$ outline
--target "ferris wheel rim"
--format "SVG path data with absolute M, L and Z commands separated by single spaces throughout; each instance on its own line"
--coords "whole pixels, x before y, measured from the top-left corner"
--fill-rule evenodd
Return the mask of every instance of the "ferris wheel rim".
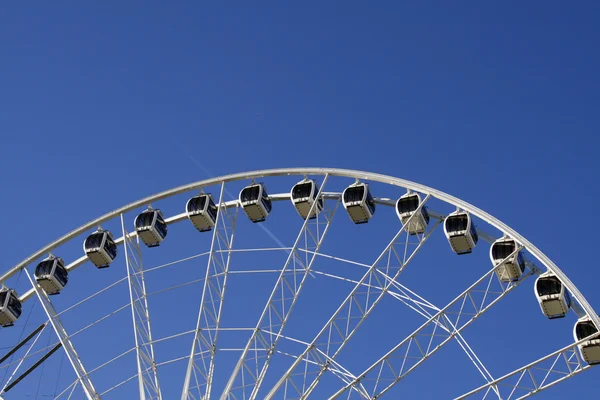
M 485 211 L 461 199 L 439 190 L 425 185 L 404 179 L 382 174 L 364 171 L 336 168 L 306 167 L 290 167 L 247 171 L 224 175 L 194 182 L 169 189 L 143 198 L 109 212 L 78 227 L 38 250 L 0 276 L 0 281 L 3 287 L 6 280 L 55 248 L 73 239 L 88 230 L 95 228 L 105 222 L 117 217 L 122 214 L 157 201 L 190 191 L 221 183 L 266 177 L 308 175 L 325 175 L 366 180 L 404 188 L 425 194 L 466 211 L 489 224 L 515 240 L 524 247 L 550 271 L 558 277 L 594 324 L 600 329 L 600 318 L 588 301 L 568 277 L 550 258 L 523 236 L 509 226 Z

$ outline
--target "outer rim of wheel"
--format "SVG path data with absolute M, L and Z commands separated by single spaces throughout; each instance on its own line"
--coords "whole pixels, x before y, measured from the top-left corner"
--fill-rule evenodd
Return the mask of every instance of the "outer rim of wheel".
M 14 266 L 0 277 L 2 284 L 9 278 L 33 262 L 59 246 L 87 231 L 121 214 L 171 196 L 213 185 L 223 182 L 227 182 L 273 176 L 312 175 L 325 175 L 361 179 L 397 186 L 423 193 L 465 210 L 510 236 L 523 246 L 547 268 L 559 278 L 596 326 L 600 329 L 600 318 L 582 294 L 561 269 L 546 255 L 524 237 L 503 222 L 475 206 L 467 202 L 441 191 L 421 184 L 387 175 L 362 171 L 334 168 L 320 168 L 308 167 L 306 168 L 283 168 L 259 170 L 243 172 L 221 176 L 199 181 L 169 189 L 133 202 L 105 214 L 84 224 L 43 247 L 19 263 Z

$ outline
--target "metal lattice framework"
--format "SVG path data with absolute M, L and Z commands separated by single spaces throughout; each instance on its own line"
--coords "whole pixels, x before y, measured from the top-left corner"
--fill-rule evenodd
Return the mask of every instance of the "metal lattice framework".
M 187 400 L 188 398 L 210 398 L 212 382 L 214 371 L 215 356 L 221 315 L 233 245 L 233 241 L 237 218 L 238 208 L 233 211 L 224 207 L 224 196 L 225 185 L 223 182 L 220 193 L 216 224 L 213 231 L 211 246 L 198 316 L 198 320 L 193 341 L 185 378 L 182 400 Z M 191 384 L 192 374 L 196 385 Z M 197 397 L 195 397 L 193 392 L 197 392 Z
M 0 276 L 0 282 L 8 287 L 19 271 L 24 271 L 31 285 L 19 298 L 21 303 L 36 298 L 42 307 L 46 321 L 25 340 L 34 340 L 27 347 L 20 343 L 0 367 L 12 371 L 0 394 L 9 398 L 7 392 L 52 354 L 62 347 L 76 379 L 53 397 L 72 399 L 82 390 L 87 399 L 105 398 L 130 382 L 136 382 L 140 400 L 162 399 L 164 390 L 159 378 L 161 369 L 180 362 L 186 364 L 179 388 L 182 400 L 219 398 L 223 400 L 271 398 L 305 399 L 312 395 L 326 376 L 334 377 L 337 387 L 328 398 L 359 398 L 374 399 L 382 397 L 449 342 L 457 343 L 486 383 L 459 397 L 512 399 L 528 397 L 590 368 L 582 358 L 575 342 L 495 379 L 463 336 L 463 330 L 533 275 L 550 270 L 565 286 L 574 301 L 571 308 L 579 317 L 587 315 L 596 327 L 600 327 L 598 315 L 560 268 L 521 235 L 486 212 L 455 197 L 426 186 L 389 176 L 359 171 L 323 168 L 289 168 L 239 173 L 201 181 L 171 189 L 129 204 L 85 224 L 39 250 Z M 425 232 L 411 235 L 408 231 L 411 220 L 434 199 L 465 211 L 516 241 L 519 248 L 494 268 L 484 267 L 485 273 L 445 306 L 438 307 L 403 284 L 400 276 L 427 246 L 428 240 L 446 215 L 429 209 L 432 220 Z M 325 190 L 334 178 L 349 178 L 399 187 L 422 194 L 423 200 L 417 210 L 393 235 L 370 264 L 324 253 L 322 249 L 342 200 L 341 192 Z M 277 248 L 236 248 L 234 244 L 240 206 L 226 188 L 238 181 L 285 176 L 310 176 L 322 177 L 317 197 L 323 200 L 323 207 L 314 220 L 305 219 L 289 246 L 279 242 Z M 29 271 L 28 267 L 49 253 L 96 227 L 119 218 L 122 235 L 115 243 L 123 246 L 126 270 L 123 277 L 60 312 Z M 216 219 L 208 251 L 150 268 L 144 265 L 139 237 L 125 228 L 126 213 L 173 196 L 208 187 L 219 187 Z M 349 370 L 338 358 L 383 299 L 390 297 L 416 312 L 425 322 L 362 370 Z M 324 324 L 310 336 L 301 338 L 286 329 L 298 300 L 311 277 L 346 282 L 350 290 Z M 223 326 L 222 318 L 229 279 L 234 275 L 251 273 L 278 276 L 254 326 L 242 327 Z M 131 312 L 133 347 L 89 370 L 76 350 L 73 339 L 127 309 Z M 195 327 L 157 339 L 154 334 L 148 297 L 189 285 L 200 283 L 202 287 L 198 292 L 199 305 Z M 69 334 L 60 317 L 102 295 L 121 283 L 128 284 L 128 302 Z M 204 266 L 202 278 L 152 292 L 147 291 L 146 277 L 150 273 L 197 258 Z M 276 268 L 235 269 L 231 265 L 235 253 L 286 251 L 286 262 Z M 108 366 L 125 359 L 130 355 L 135 356 L 135 374 L 98 391 L 92 380 Z M 518 251 L 527 252 L 526 270 L 516 281 L 501 281 L 496 271 Z M 359 278 L 319 269 L 319 260 L 339 261 L 365 270 Z M 181 338 L 190 343 L 185 354 L 159 359 L 157 347 Z M 233 354 L 236 361 L 229 372 L 216 376 L 220 358 L 227 359 L 227 354 Z M 221 337 L 231 333 L 245 338 L 242 347 L 230 348 Z M 43 347 L 39 339 L 47 325 L 53 328 L 56 342 Z M 70 273 L 88 261 L 84 255 L 69 263 L 66 268 Z M 39 354 L 41 359 L 15 381 L 17 372 Z M 290 201 L 290 192 L 269 195 L 271 201 Z M 187 213 L 165 218 L 168 225 L 187 220 Z M 377 205 L 395 207 L 395 199 L 376 197 Z M 491 244 L 496 238 L 478 227 L 480 237 Z M 273 373 L 274 359 L 291 361 Z M 314 201 L 308 214 L 315 212 L 319 203 Z
M 130 295 L 132 318 L 137 359 L 138 379 L 141 400 L 154 400 L 162 398 L 160 388 L 155 358 L 150 317 L 144 275 L 142 251 L 139 240 L 133 241 L 126 229 L 123 216 L 121 213 L 121 224 L 124 241 L 125 258 Z

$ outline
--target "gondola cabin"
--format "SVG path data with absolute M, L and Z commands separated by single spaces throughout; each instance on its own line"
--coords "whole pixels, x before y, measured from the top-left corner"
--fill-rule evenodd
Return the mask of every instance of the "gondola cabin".
M 84 251 L 89 260 L 98 268 L 106 268 L 117 257 L 117 246 L 114 241 L 112 234 L 108 231 L 100 228 L 89 236 L 88 236 L 84 242 Z
M 407 232 L 411 235 L 420 234 L 424 233 L 428 225 L 430 218 L 425 206 L 422 206 L 418 212 L 417 211 L 421 203 L 420 194 L 409 192 L 398 199 L 396 203 L 396 212 L 402 223 L 406 228 Z
M 250 220 L 255 223 L 264 221 L 271 211 L 272 209 L 272 204 L 265 187 L 262 183 L 254 183 L 242 189 L 239 195 L 239 201 L 244 211 Z
M 187 215 L 190 220 L 197 229 L 198 231 L 203 232 L 210 231 L 216 224 L 218 208 L 210 194 L 200 194 L 189 199 L 186 205 L 186 209 Z
M 37 264 L 34 274 L 36 280 L 39 286 L 49 295 L 59 294 L 62 289 L 68 284 L 68 273 L 64 265 L 62 258 L 51 255 Z
M 19 318 L 22 312 L 22 305 L 15 290 L 6 288 L 3 287 L 0 291 L 0 326 L 5 327 L 13 326 L 15 321 Z
M 552 319 L 565 317 L 571 305 L 571 299 L 568 291 L 559 279 L 552 272 L 547 272 L 540 275 L 535 282 L 535 293 L 542 311 L 548 318 Z
M 317 198 L 319 190 L 319 186 L 314 180 L 308 179 L 304 179 L 304 180 L 294 185 L 290 194 L 292 203 L 301 217 L 304 219 L 314 219 L 323 208 L 323 198 Z M 315 202 L 317 203 L 311 213 L 311 208 Z
M 459 210 L 457 210 L 447 216 L 444 222 L 444 231 L 452 249 L 455 253 L 460 255 L 471 253 L 478 241 L 478 235 L 469 213 Z
M 600 364 L 600 337 L 596 337 L 585 341 L 578 345 L 581 355 L 585 362 L 591 365 Z M 577 321 L 574 328 L 574 338 L 576 342 L 597 333 L 599 331 L 588 316 L 584 316 Z
M 504 282 L 511 282 L 519 279 L 525 270 L 525 262 L 521 251 L 516 252 L 518 245 L 515 240 L 507 237 L 496 240 L 491 246 L 490 251 L 490 257 L 493 265 L 497 266 L 496 273 L 499 279 Z M 503 263 L 506 258 L 507 260 Z
M 357 224 L 367 223 L 374 214 L 376 209 L 374 200 L 370 192 L 368 183 L 357 182 L 357 183 L 351 185 L 344 190 L 342 198 L 344 207 L 352 221 Z
M 166 223 L 160 210 L 149 208 L 136 217 L 134 224 L 137 233 L 140 239 L 149 247 L 158 247 L 168 234 L 168 228 Z

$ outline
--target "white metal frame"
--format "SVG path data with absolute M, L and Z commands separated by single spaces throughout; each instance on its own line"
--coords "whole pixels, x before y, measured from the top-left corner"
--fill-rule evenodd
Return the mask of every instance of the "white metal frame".
M 68 359 L 72 366 L 77 376 L 77 380 L 81 384 L 87 400 L 99 400 L 100 398 L 71 341 L 70 337 L 67 333 L 49 297 L 45 292 L 32 277 L 28 270 L 25 267 L 24 270 L 50 322 L 64 349 Z
M 410 224 L 428 200 L 428 195 L 411 216 L 391 240 L 346 298 L 303 352 L 269 392 L 265 398 L 272 399 L 280 388 L 303 388 L 298 392 L 299 398 L 305 398 L 310 395 L 329 366 L 328 362 L 315 353 L 319 352 L 325 354 L 328 359 L 335 359 L 364 321 L 387 292 L 392 284 L 405 268 L 409 264 L 438 224 L 434 225 L 426 235 L 417 235 L 418 243 L 412 245 L 412 252 L 409 242 L 411 236 L 408 231 Z M 295 376 L 294 371 L 299 365 L 311 359 L 317 363 L 316 370 L 308 372 L 315 377 L 308 385 L 293 383 Z M 391 272 L 394 277 L 381 281 L 385 277 L 389 277 Z M 369 284 L 365 289 L 363 283 Z M 370 284 L 374 281 L 376 286 Z M 378 291 L 377 287 L 383 288 Z
M 301 243 L 304 237 L 305 249 L 313 248 L 316 254 L 319 250 L 339 205 L 339 201 L 329 210 L 325 202 L 323 212 L 318 214 L 316 220 L 305 219 L 270 296 L 254 329 L 221 395 L 221 400 L 243 398 L 247 398 L 246 389 L 250 389 L 249 398 L 255 398 L 266 374 L 272 356 L 280 337 L 317 255 L 313 253 L 307 261 L 303 261 L 299 253 Z M 268 352 L 264 358 L 255 356 L 250 352 L 251 348 L 263 348 Z M 317 200 L 320 197 L 329 177 L 326 175 L 317 194 Z M 308 215 L 312 214 L 318 206 L 318 201 L 314 201 L 309 210 Z M 325 219 L 325 228 L 320 229 L 321 219 Z M 259 370 L 258 374 L 252 373 Z
M 191 398 L 196 399 L 192 392 L 198 392 L 198 399 L 210 399 L 211 393 L 220 322 L 227 281 L 235 231 L 239 209 L 237 206 L 234 212 L 224 206 L 224 198 L 225 184 L 224 181 L 221 185 L 216 221 L 213 231 L 210 250 L 195 332 L 184 381 L 181 399 L 186 400 Z M 195 378 L 195 386 L 191 386 L 192 374 Z
M 578 289 L 554 262 L 524 237 L 510 227 L 491 215 L 465 201 L 430 187 L 406 180 L 386 175 L 354 170 L 331 168 L 282 168 L 275 169 L 251 171 L 232 174 L 200 181 L 170 189 L 136 201 L 110 212 L 79 227 L 41 248 L 0 276 L 0 284 L 28 265 L 75 237 L 121 214 L 160 200 L 182 193 L 225 182 L 260 178 L 268 176 L 309 175 L 325 175 L 345 177 L 368 180 L 392 185 L 431 195 L 433 197 L 462 209 L 477 217 L 513 238 L 528 250 L 528 252 L 538 259 L 545 268 L 551 271 L 564 283 L 574 299 L 579 303 L 586 314 L 590 315 L 595 325 L 600 327 L 600 318 Z M 273 201 L 273 195 L 269 196 Z
M 519 247 L 514 252 L 493 268 L 411 334 L 401 341 L 376 362 L 359 374 L 359 378 L 351 382 L 334 394 L 331 399 L 337 398 L 359 383 L 369 382 L 373 386 L 370 392 L 370 398 L 378 398 L 383 395 L 416 368 L 506 295 L 536 271 L 531 269 L 515 281 L 509 283 L 501 281 L 497 278 L 496 270 L 523 248 Z M 438 330 L 438 326 L 446 326 L 442 331 Z
M 155 358 L 150 316 L 146 291 L 142 253 L 138 235 L 135 242 L 126 230 L 123 215 L 121 213 L 121 224 L 124 241 L 124 249 L 131 308 L 133 329 L 136 352 L 140 400 L 161 400 L 162 398 Z
M 0 284 L 4 284 L 7 279 L 59 246 L 95 227 L 126 212 L 170 196 L 212 185 L 246 179 L 253 179 L 269 176 L 302 175 L 319 175 L 338 176 L 384 183 L 400 187 L 439 199 L 469 213 L 471 217 L 475 216 L 499 230 L 505 235 L 515 239 L 518 245 L 525 249 L 540 262 L 542 267 L 557 277 L 571 295 L 572 301 L 572 308 L 579 316 L 588 315 L 595 326 L 600 327 L 600 320 L 597 314 L 577 288 L 560 269 L 545 255 L 531 243 L 518 233 L 497 219 L 480 209 L 464 201 L 432 188 L 408 181 L 384 175 L 352 170 L 328 168 L 286 168 L 280 169 L 251 171 L 219 177 L 177 187 L 137 201 L 113 211 L 87 223 L 42 248 L 0 276 Z M 21 296 L 19 300 L 24 301 L 30 298 L 35 294 L 40 295 L 39 287 L 34 284 L 33 288 Z M 65 267 L 70 271 L 82 265 L 88 258 L 84 256 Z M 165 219 L 168 224 L 180 221 L 188 217 L 185 213 Z M 289 199 L 289 194 L 269 195 L 273 201 Z M 522 281 L 529 273 L 525 273 L 519 281 L 507 284 L 508 288 L 502 295 Z M 323 193 L 323 198 L 341 198 L 339 193 Z M 237 200 L 222 204 L 227 208 L 237 206 Z M 394 203 L 396 202 L 384 199 L 378 199 L 378 203 Z M 443 326 L 441 319 L 436 319 L 433 326 Z M 116 244 L 122 244 L 126 238 L 115 239 Z M 136 237 L 135 232 L 128 235 L 128 237 Z M 457 326 L 455 331 L 460 332 L 461 327 Z M 49 312 L 46 305 L 44 311 Z M 489 305 L 480 311 L 486 310 Z
M 506 400 L 521 399 L 529 397 L 557 384 L 592 367 L 588 365 L 582 360 L 577 348 L 580 344 L 589 339 L 586 338 L 581 341 L 576 342 L 509 373 L 497 379 L 458 397 L 455 400 L 468 398 L 477 394 L 479 399 L 485 399 L 489 398 L 490 392 L 490 388 L 494 387 L 498 388 L 502 399 Z

